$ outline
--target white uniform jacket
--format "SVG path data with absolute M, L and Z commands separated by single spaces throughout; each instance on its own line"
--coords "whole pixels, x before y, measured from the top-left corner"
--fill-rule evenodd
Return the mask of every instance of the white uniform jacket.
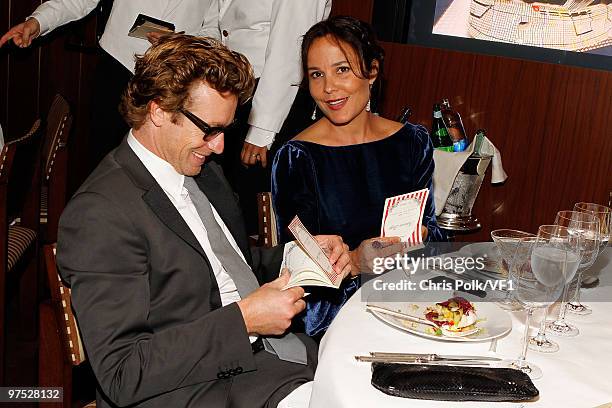
M 332 0 L 212 0 L 212 5 L 206 16 L 202 33 L 219 39 L 232 50 L 242 53 L 248 58 L 254 68 L 255 75 L 259 80 L 248 123 L 252 126 L 246 140 L 258 146 L 270 145 L 283 124 L 297 93 L 298 86 L 302 79 L 300 51 L 302 37 L 311 26 L 328 17 L 331 7 Z
M 103 35 L 100 42 L 102 48 L 132 72 L 134 71 L 134 54 L 143 54 L 151 44 L 146 40 L 128 37 L 128 33 L 138 15 L 142 14 L 173 23 L 177 32 L 183 31 L 187 33 L 196 35 L 200 34 L 206 13 L 210 8 L 214 0 L 114 0 L 113 7 Z M 40 5 L 31 16 L 39 21 L 42 35 L 46 34 L 56 28 L 69 22 L 81 19 L 91 12 L 98 4 L 100 0 L 49 0 Z

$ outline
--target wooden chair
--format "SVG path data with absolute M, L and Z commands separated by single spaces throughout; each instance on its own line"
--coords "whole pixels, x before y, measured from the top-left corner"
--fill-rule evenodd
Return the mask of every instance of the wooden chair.
M 67 144 L 73 119 L 68 102 L 58 93 L 54 99 L 47 117 L 47 123 L 42 155 L 43 165 L 40 212 L 41 232 L 41 240 L 45 243 L 56 242 L 59 218 L 66 204 L 67 184 Z
M 86 358 L 78 328 L 71 306 L 71 290 L 62 283 L 56 267 L 56 249 L 54 244 L 43 246 L 48 281 L 51 292 L 51 303 L 41 303 L 39 309 L 40 313 L 39 324 L 39 378 L 38 385 L 42 387 L 63 387 L 63 400 L 62 407 L 95 407 L 95 401 L 87 403 L 82 401 L 95 398 L 95 382 L 90 367 L 86 362 Z M 57 403 L 39 403 L 39 408 L 58 407 Z
M 268 248 L 278 245 L 278 239 L 276 221 L 276 217 L 272 203 L 272 199 L 271 192 L 261 192 L 257 194 L 259 227 L 259 245 Z
M 7 282 L 18 281 L 21 325 L 21 334 L 25 337 L 33 339 L 36 335 L 37 269 L 37 233 L 39 226 L 40 184 L 40 120 L 37 120 L 26 135 L 5 144 L 0 153 L 0 384 L 4 384 L 6 336 L 6 307 L 9 300 L 8 296 L 12 291 L 7 291 Z

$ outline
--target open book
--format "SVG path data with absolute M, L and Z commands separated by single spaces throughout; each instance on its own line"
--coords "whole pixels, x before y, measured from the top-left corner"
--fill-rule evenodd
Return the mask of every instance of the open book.
M 127 36 L 146 40 L 148 33 L 152 32 L 164 34 L 170 34 L 175 31 L 175 27 L 172 23 L 154 18 L 143 14 L 139 14 L 129 32 Z
M 322 286 L 338 288 L 342 281 L 342 276 L 334 271 L 332 265 L 324 252 L 316 240 L 308 231 L 296 215 L 289 226 L 289 229 L 296 238 L 296 241 L 289 243 L 285 246 L 282 266 L 281 269 L 286 268 L 290 271 L 291 277 L 285 289 L 297 286 Z

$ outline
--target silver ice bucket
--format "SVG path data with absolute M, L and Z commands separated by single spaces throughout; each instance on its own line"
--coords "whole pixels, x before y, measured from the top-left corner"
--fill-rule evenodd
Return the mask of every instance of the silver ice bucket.
M 439 226 L 445 229 L 459 231 L 470 231 L 478 229 L 481 225 L 477 218 L 472 215 L 472 209 L 483 181 L 485 173 L 491 162 L 492 156 L 488 155 L 471 155 L 466 161 L 457 174 L 441 214 L 437 218 Z

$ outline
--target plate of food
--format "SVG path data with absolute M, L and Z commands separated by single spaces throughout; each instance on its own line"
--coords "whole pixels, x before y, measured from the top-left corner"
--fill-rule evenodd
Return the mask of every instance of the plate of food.
M 435 340 L 461 342 L 475 342 L 491 340 L 503 336 L 511 331 L 512 324 L 510 315 L 492 302 L 471 302 L 461 297 L 452 297 L 445 301 L 433 303 L 411 302 L 367 302 L 366 309 L 380 320 L 394 327 L 407 332 Z

